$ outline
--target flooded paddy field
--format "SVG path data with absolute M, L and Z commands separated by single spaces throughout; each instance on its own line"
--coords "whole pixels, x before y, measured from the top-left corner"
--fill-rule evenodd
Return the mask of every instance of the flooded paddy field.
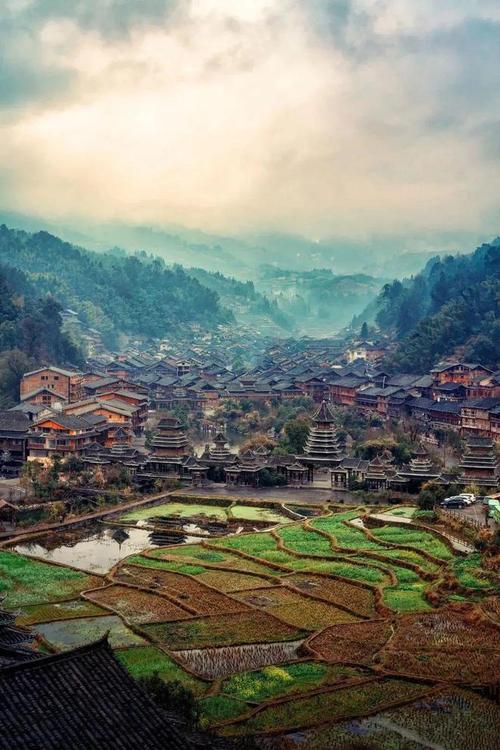
M 146 641 L 126 627 L 118 616 L 112 615 L 105 616 L 55 621 L 35 625 L 34 630 L 38 633 L 55 648 L 63 651 L 90 643 L 99 639 L 108 634 L 109 643 L 113 648 L 129 646 L 144 645 Z
M 116 526 L 109 526 L 96 522 L 89 527 L 50 533 L 14 546 L 17 553 L 30 557 L 35 557 L 77 568 L 92 573 L 105 574 L 123 558 L 149 547 L 157 546 L 150 538 L 150 534 L 147 530 L 131 528 L 126 530 Z

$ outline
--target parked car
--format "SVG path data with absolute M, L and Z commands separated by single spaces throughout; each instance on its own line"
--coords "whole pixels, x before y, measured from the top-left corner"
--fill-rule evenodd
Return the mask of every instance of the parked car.
M 440 507 L 447 508 L 461 508 L 465 507 L 471 503 L 464 497 L 458 496 L 453 496 L 448 498 L 447 498 L 440 503 Z
M 459 496 L 464 498 L 470 501 L 471 505 L 472 504 L 476 503 L 477 498 L 476 497 L 473 493 L 460 493 L 460 495 Z

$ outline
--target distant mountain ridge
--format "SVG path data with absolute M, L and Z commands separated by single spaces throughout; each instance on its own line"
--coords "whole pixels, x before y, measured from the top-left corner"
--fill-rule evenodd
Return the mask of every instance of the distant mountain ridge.
M 336 236 L 315 240 L 298 235 L 275 232 L 241 232 L 234 236 L 188 228 L 172 224 L 164 226 L 151 226 L 114 221 L 93 222 L 78 220 L 51 220 L 0 210 L 0 223 L 34 232 L 42 229 L 71 243 L 97 251 L 106 251 L 116 245 L 130 252 L 145 250 L 160 256 L 170 264 L 174 263 L 222 273 L 243 280 L 254 280 L 257 266 L 271 263 L 278 267 L 305 272 L 313 268 L 326 268 L 336 275 L 362 273 L 376 277 L 398 278 L 418 272 L 430 257 L 439 253 L 454 254 L 482 241 L 484 237 L 477 233 L 464 234 L 442 233 L 400 236 L 383 235 L 357 239 Z

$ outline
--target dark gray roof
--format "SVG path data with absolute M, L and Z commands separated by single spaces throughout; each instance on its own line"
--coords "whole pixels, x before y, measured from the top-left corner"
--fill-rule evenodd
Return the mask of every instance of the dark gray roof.
M 26 432 L 30 425 L 30 421 L 26 414 L 21 411 L 2 411 L 0 414 L 0 431 L 11 432 Z
M 462 405 L 465 407 L 469 407 L 482 409 L 489 410 L 498 407 L 500 404 L 500 398 L 477 398 L 469 400 Z
M 462 384 L 454 382 L 449 382 L 436 386 L 436 390 L 444 392 L 452 392 L 458 390 L 464 390 L 465 386 Z
M 167 716 L 140 688 L 116 659 L 107 641 L 103 640 L 75 650 L 9 666 L 0 669 L 0 750 L 102 750 L 109 747 L 115 750 L 187 750 L 192 746 L 169 721 Z

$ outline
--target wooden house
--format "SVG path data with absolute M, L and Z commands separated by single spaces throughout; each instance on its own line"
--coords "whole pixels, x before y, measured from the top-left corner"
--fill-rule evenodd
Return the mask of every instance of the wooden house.
M 45 391 L 52 393 L 62 401 L 70 402 L 79 400 L 83 395 L 83 390 L 82 373 L 75 371 L 67 370 L 57 367 L 52 366 L 40 368 L 24 374 L 21 380 L 20 387 L 20 399 L 24 400 L 31 397 L 36 393 L 41 393 Z

